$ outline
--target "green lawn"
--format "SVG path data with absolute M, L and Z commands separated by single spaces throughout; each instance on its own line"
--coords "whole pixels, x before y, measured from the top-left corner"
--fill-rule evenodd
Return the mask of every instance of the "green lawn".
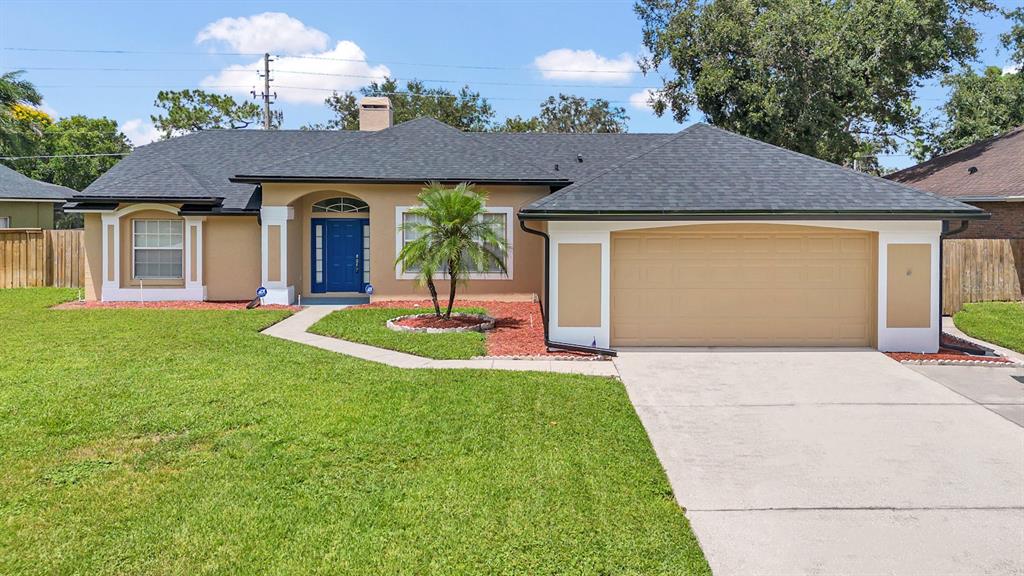
M 398 308 L 353 308 L 333 312 L 310 327 L 308 331 L 319 334 L 436 359 L 465 359 L 486 355 L 485 336 L 478 332 L 445 333 L 433 334 L 410 332 L 397 332 L 386 327 L 387 320 L 400 316 L 430 312 L 431 310 Z M 482 308 L 455 308 L 454 312 L 487 313 Z
M 0 290 L 0 574 L 709 574 L 708 567 L 620 383 L 611 379 L 556 374 L 393 369 L 256 333 L 287 314 L 281 311 L 46 310 L 74 293 L 60 290 Z
M 1024 304 L 1017 302 L 986 302 L 965 304 L 963 310 L 954 314 L 954 322 L 957 327 L 968 335 L 1020 352 L 1024 353 Z

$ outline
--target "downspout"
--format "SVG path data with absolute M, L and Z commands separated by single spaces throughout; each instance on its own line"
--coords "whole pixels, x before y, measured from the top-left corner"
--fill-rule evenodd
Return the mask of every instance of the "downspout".
M 549 327 L 548 304 L 550 300 L 550 236 L 542 231 L 526 227 L 524 219 L 519 218 L 520 228 L 527 233 L 542 237 L 544 241 L 544 296 L 541 308 L 543 324 L 544 341 L 546 348 L 613 356 L 618 354 L 613 350 L 605 348 L 567 343 L 551 341 L 549 337 Z
M 968 228 L 969 220 L 962 220 L 960 226 L 952 230 L 948 229 L 949 221 L 942 220 L 942 231 L 940 234 L 940 248 L 939 252 L 940 268 L 939 297 L 939 306 L 938 325 L 940 329 L 940 346 L 943 346 L 941 340 L 943 311 L 944 279 L 944 241 L 947 237 L 962 233 Z M 977 350 L 959 346 L 948 342 L 944 347 L 971 354 L 977 355 Z

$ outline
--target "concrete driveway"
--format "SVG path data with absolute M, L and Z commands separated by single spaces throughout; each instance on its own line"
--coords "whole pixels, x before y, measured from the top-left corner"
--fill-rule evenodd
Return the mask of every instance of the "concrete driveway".
M 667 350 L 622 352 L 615 364 L 715 574 L 1024 574 L 1024 428 L 949 388 L 872 350 Z

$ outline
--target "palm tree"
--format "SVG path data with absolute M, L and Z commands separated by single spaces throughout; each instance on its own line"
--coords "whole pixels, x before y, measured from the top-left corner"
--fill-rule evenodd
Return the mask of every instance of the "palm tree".
M 413 218 L 401 225 L 401 230 L 414 238 L 402 247 L 397 260 L 404 270 L 416 270 L 420 281 L 428 287 L 437 317 L 450 318 L 458 283 L 465 280 L 470 272 L 486 269 L 494 263 L 505 274 L 506 240 L 486 217 L 486 193 L 475 191 L 471 185 L 463 183 L 449 189 L 436 182 L 432 182 L 417 196 L 422 205 L 407 211 Z M 441 314 L 433 275 L 439 271 L 447 275 L 450 283 L 449 296 L 445 314 Z
M 19 153 L 27 149 L 29 139 L 15 117 L 14 112 L 18 106 L 39 106 L 42 101 L 42 96 L 31 82 L 21 78 L 24 71 L 19 70 L 0 74 L 0 152 L 7 153 Z

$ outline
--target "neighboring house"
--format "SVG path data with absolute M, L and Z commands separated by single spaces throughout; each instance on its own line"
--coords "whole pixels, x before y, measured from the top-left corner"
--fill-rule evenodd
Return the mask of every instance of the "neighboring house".
M 642 345 L 874 346 L 883 350 L 936 351 L 939 339 L 938 274 L 939 239 L 943 221 L 984 218 L 984 211 L 701 124 L 674 134 L 541 134 L 465 133 L 428 118 L 392 126 L 386 98 L 361 109 L 362 127 L 382 128 L 375 131 L 206 131 L 141 147 L 74 198 L 68 209 L 86 213 L 87 297 L 105 300 L 230 300 L 251 298 L 262 284 L 267 290 L 266 303 L 293 303 L 299 297 L 359 295 L 372 286 L 375 300 L 424 295 L 413 274 L 395 267 L 395 258 L 405 239 L 399 227 L 426 181 L 469 182 L 488 192 L 490 214 L 508 241 L 507 276 L 495 269 L 479 270 L 461 294 L 478 298 L 543 298 L 551 341 L 603 347 Z
M 1024 125 L 1001 135 L 993 137 L 886 176 L 886 178 L 912 186 L 921 190 L 974 205 L 992 214 L 991 220 L 969 224 L 968 228 L 954 237 L 958 239 L 1024 239 Z
M 77 193 L 72 189 L 31 179 L 6 166 L 0 165 L 0 228 L 33 228 L 52 229 L 54 225 L 54 210 Z

